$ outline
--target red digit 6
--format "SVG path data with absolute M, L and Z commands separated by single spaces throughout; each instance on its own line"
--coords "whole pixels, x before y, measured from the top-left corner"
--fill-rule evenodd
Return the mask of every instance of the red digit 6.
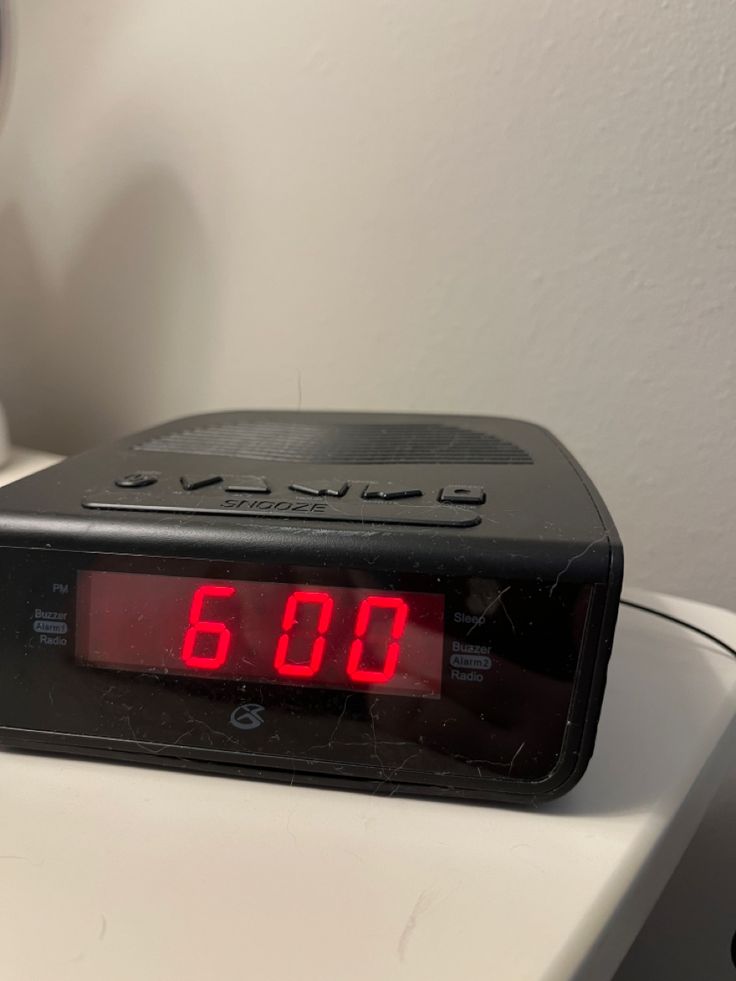
M 396 672 L 400 651 L 400 641 L 406 626 L 409 608 L 405 601 L 397 597 L 369 596 L 361 602 L 356 619 L 355 636 L 350 648 L 347 666 L 347 675 L 353 681 L 362 683 L 383 684 L 391 680 Z M 362 669 L 360 665 L 364 650 L 364 638 L 370 621 L 371 613 L 374 608 L 394 609 L 394 612 L 389 641 L 386 649 L 383 668 L 379 670 Z
M 180 658 L 187 667 L 203 670 L 214 670 L 221 667 L 227 659 L 231 640 L 231 632 L 222 621 L 207 621 L 201 619 L 204 600 L 210 597 L 231 597 L 235 592 L 235 588 L 230 586 L 203 585 L 197 588 L 194 592 L 189 612 L 189 625 L 184 637 Z M 213 635 L 218 638 L 214 655 L 202 655 L 194 653 L 199 635 Z
M 277 645 L 274 666 L 279 675 L 294 677 L 313 677 L 321 668 L 325 645 L 325 634 L 331 622 L 334 604 L 332 598 L 326 592 L 304 591 L 296 591 L 289 596 L 285 606 L 282 624 L 282 633 Z M 317 627 L 318 635 L 314 640 L 311 647 L 309 661 L 305 663 L 291 663 L 287 661 L 289 645 L 293 628 L 296 623 L 298 606 L 309 603 L 321 605 Z

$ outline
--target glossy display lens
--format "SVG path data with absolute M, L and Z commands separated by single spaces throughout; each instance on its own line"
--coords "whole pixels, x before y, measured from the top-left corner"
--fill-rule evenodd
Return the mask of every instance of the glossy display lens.
M 431 697 L 440 697 L 444 635 L 444 597 L 440 594 L 284 583 L 272 583 L 80 570 L 78 580 L 76 659 L 86 665 L 129 671 L 176 674 L 312 687 Z

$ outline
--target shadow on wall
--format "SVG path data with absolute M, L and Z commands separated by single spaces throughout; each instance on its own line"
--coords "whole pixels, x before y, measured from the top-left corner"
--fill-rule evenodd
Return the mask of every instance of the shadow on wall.
M 14 442 L 66 454 L 159 420 L 164 404 L 169 415 L 197 410 L 210 372 L 207 339 L 208 327 L 216 313 L 214 289 L 201 225 L 185 191 L 170 173 L 156 172 L 137 176 L 110 203 L 91 228 L 58 287 L 48 285 L 21 213 L 13 207 L 0 214 L 0 399 L 6 408 Z

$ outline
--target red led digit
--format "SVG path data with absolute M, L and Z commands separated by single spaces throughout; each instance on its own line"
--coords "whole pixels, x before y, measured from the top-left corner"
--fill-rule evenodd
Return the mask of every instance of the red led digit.
M 235 588 L 230 586 L 204 585 L 197 588 L 193 595 L 189 613 L 189 625 L 184 637 L 181 653 L 181 660 L 189 667 L 201 670 L 214 670 L 222 667 L 228 656 L 231 639 L 231 632 L 222 621 L 209 621 L 201 619 L 204 601 L 211 597 L 231 597 L 235 592 Z M 205 655 L 195 653 L 198 638 L 203 635 L 211 635 L 217 638 L 214 654 Z
M 319 670 L 323 659 L 325 644 L 325 634 L 331 622 L 334 604 L 330 595 L 324 592 L 308 591 L 295 591 L 287 598 L 282 621 L 282 633 L 278 641 L 274 663 L 275 670 L 282 676 L 299 677 L 313 677 Z M 313 641 L 308 662 L 302 663 L 291 663 L 287 660 L 290 641 L 293 634 L 293 629 L 297 621 L 297 611 L 300 604 L 317 604 L 321 606 L 317 626 L 318 635 Z
M 354 682 L 381 684 L 389 682 L 396 672 L 400 651 L 400 641 L 406 626 L 409 608 L 405 601 L 397 597 L 369 596 L 361 602 L 356 619 L 355 638 L 351 643 L 347 666 L 347 674 Z M 394 611 L 389 640 L 387 644 L 383 668 L 379 670 L 372 670 L 359 667 L 364 651 L 364 640 L 371 618 L 372 610 L 377 608 L 382 609 L 390 609 Z

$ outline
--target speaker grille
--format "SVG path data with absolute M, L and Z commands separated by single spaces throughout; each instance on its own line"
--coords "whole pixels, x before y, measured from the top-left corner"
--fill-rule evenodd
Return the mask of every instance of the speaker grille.
M 136 446 L 135 450 L 226 456 L 259 461 L 361 464 L 438 463 L 529 464 L 533 462 L 528 453 L 513 443 L 480 431 L 442 424 L 324 424 L 272 421 L 253 421 L 209 426 L 163 435 Z

